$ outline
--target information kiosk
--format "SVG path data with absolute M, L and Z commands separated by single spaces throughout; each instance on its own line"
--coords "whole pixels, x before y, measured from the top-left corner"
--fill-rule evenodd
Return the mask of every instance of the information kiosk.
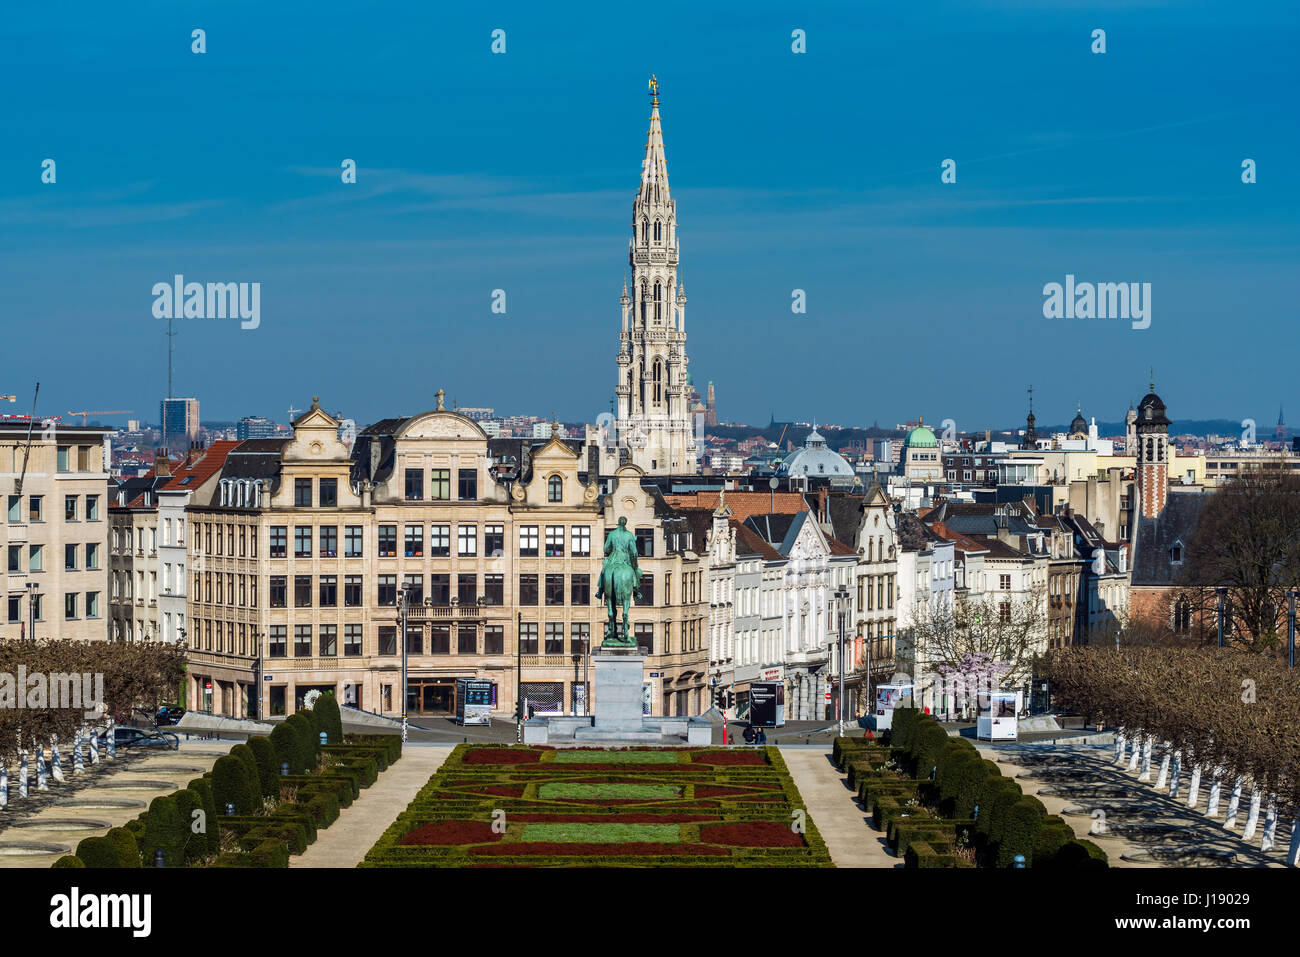
M 890 683 L 878 685 L 876 690 L 875 723 L 875 731 L 891 730 L 893 712 L 895 708 L 914 708 L 913 697 L 914 686 L 910 683 Z
M 457 708 L 456 721 L 462 725 L 490 725 L 491 713 L 495 697 L 495 684 L 491 681 L 461 678 L 457 680 L 456 696 L 457 700 Z
M 1017 705 L 1018 693 L 1014 691 L 980 691 L 978 697 L 977 738 L 982 741 L 1017 740 Z

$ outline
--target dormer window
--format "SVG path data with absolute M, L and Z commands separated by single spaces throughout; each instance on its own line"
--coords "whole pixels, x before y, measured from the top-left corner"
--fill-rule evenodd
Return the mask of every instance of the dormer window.
M 557 475 L 553 475 L 548 478 L 547 495 L 548 502 L 555 503 L 562 502 L 563 494 L 563 481 L 561 476 Z
M 1183 560 L 1183 548 L 1181 542 L 1176 542 L 1169 548 L 1169 556 L 1171 564 L 1181 564 Z

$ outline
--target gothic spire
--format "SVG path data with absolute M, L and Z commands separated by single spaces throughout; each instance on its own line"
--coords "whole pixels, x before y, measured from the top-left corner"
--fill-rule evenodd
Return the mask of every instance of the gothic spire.
M 669 199 L 669 190 L 665 151 L 659 111 L 658 86 L 656 78 L 652 75 L 649 86 L 652 103 L 645 158 L 643 164 L 640 197 L 643 201 L 662 203 L 667 203 Z M 659 191 L 656 196 L 656 186 Z

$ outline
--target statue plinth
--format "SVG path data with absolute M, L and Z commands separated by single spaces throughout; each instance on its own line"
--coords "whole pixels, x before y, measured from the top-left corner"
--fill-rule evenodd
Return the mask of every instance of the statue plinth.
M 602 648 L 599 653 L 593 655 L 595 693 L 594 712 L 594 726 L 598 732 L 611 731 L 624 732 L 641 731 L 644 717 L 644 668 L 645 656 L 638 654 L 636 648 Z

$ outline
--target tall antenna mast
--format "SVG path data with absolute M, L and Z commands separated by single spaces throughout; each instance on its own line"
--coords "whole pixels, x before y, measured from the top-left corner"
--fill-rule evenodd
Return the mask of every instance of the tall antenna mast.
M 168 329 L 166 335 L 168 339 L 168 372 L 167 401 L 173 397 L 173 338 L 176 334 L 172 329 L 172 317 L 168 316 Z M 168 448 L 167 443 L 168 434 L 167 425 L 168 401 L 163 402 L 162 429 L 162 445 L 165 452 Z

